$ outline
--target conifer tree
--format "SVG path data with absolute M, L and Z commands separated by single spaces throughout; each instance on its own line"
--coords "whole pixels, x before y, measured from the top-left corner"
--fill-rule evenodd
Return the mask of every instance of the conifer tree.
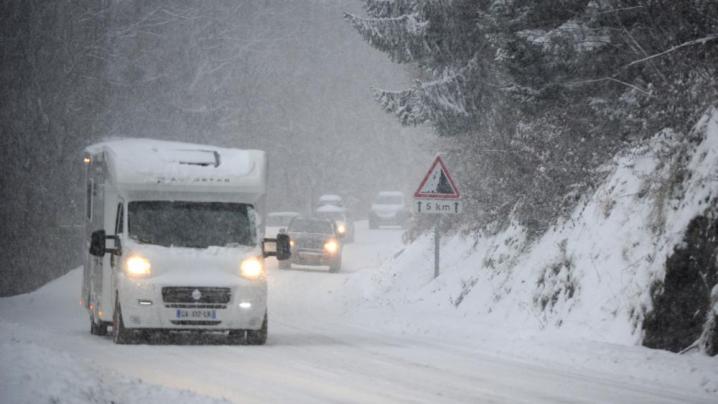
M 672 1 L 666 0 L 447 0 L 365 0 L 366 17 L 347 15 L 347 19 L 366 40 L 396 62 L 418 67 L 417 84 L 400 92 L 377 90 L 376 95 L 380 105 L 406 125 L 433 124 L 439 135 L 452 136 L 453 153 L 461 162 L 470 211 L 482 211 L 473 222 L 479 228 L 491 222 L 506 220 L 510 214 L 538 232 L 573 205 L 579 195 L 600 177 L 595 169 L 619 149 L 669 126 L 684 131 L 706 107 L 715 101 L 718 90 L 714 77 L 718 76 L 718 2 L 711 0 Z

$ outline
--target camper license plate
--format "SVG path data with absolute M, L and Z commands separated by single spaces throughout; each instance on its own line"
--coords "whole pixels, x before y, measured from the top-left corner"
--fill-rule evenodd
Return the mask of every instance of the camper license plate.
M 212 320 L 216 319 L 216 310 L 187 309 L 176 309 L 176 319 L 197 320 Z

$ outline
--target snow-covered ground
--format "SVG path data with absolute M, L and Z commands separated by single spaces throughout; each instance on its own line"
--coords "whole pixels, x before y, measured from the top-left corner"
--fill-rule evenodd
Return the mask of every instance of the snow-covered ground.
M 442 295 L 446 280 L 431 281 L 430 248 L 420 243 L 407 248 L 400 243 L 401 230 L 368 230 L 366 222 L 357 223 L 357 241 L 345 248 L 343 271 L 337 274 L 309 268 L 280 271 L 270 262 L 270 337 L 266 346 L 202 345 L 191 339 L 174 340 L 172 344 L 125 346 L 113 345 L 110 338 L 90 336 L 87 316 L 78 304 L 81 270 L 76 270 L 30 294 L 0 299 L 0 402 L 110 402 L 123 403 L 232 401 L 237 402 L 475 402 L 714 403 L 718 397 L 718 361 L 699 355 L 679 355 L 632 346 L 607 343 L 587 335 L 543 332 L 435 303 L 431 291 Z M 425 304 L 416 304 L 417 295 L 395 282 L 391 288 L 385 279 L 395 273 L 410 285 L 426 285 Z M 445 245 L 447 269 L 469 256 L 458 253 L 453 259 L 450 252 L 466 246 Z

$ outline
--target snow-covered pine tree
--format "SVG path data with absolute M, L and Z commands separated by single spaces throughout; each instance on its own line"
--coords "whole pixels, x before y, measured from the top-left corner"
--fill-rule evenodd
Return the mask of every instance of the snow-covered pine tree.
M 482 82 L 476 80 L 482 74 L 481 55 L 482 44 L 476 24 L 474 2 L 466 0 L 445 1 L 427 0 L 367 0 L 364 5 L 369 17 L 364 18 L 349 14 L 345 16 L 363 37 L 374 47 L 388 54 L 394 62 L 416 65 L 419 69 L 421 78 L 412 88 L 397 92 L 377 90 L 375 95 L 385 109 L 394 114 L 406 125 L 417 125 L 430 122 L 443 134 L 454 134 L 462 132 L 469 126 L 467 121 L 474 118 L 483 94 L 479 89 Z
M 530 227 L 540 231 L 574 204 L 577 196 L 597 179 L 595 168 L 628 142 L 637 141 L 667 126 L 682 130 L 717 97 L 718 2 L 711 0 L 674 1 L 656 0 L 444 0 L 365 0 L 366 18 L 350 15 L 346 17 L 369 43 L 388 54 L 393 61 L 418 66 L 417 83 L 411 88 L 396 92 L 377 90 L 377 98 L 386 111 L 396 114 L 404 125 L 433 123 L 439 135 L 453 135 L 454 154 L 461 157 L 465 194 L 469 196 L 470 211 L 484 212 L 473 221 L 479 229 L 488 222 L 505 220 L 511 213 Z

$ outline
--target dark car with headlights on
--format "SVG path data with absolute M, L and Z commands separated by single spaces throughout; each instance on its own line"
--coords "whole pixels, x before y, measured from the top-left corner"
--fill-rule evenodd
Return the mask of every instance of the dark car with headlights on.
M 337 272 L 341 269 L 342 247 L 341 237 L 338 233 L 334 222 L 323 218 L 314 218 L 296 217 L 290 223 L 286 232 L 290 235 L 291 255 L 290 260 L 279 262 L 279 269 L 288 269 L 293 265 L 329 266 L 329 272 Z
M 325 205 L 318 208 L 315 213 L 315 216 L 319 218 L 327 219 L 334 222 L 337 233 L 339 234 L 345 244 L 353 242 L 355 232 L 353 220 L 350 219 L 345 208 L 329 205 Z

